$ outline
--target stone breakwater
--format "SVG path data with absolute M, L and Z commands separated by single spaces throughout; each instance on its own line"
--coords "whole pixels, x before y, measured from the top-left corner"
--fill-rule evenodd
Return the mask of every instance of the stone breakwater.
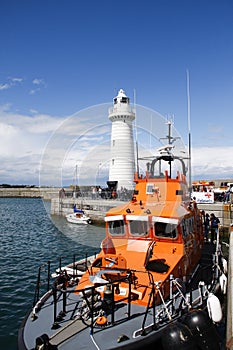
M 11 187 L 7 188 L 0 188 L 0 197 L 25 198 L 42 198 L 46 200 L 50 200 L 53 198 L 57 198 L 58 196 L 59 190 L 58 188 L 48 187 L 18 187 L 12 188 L 14 187 Z

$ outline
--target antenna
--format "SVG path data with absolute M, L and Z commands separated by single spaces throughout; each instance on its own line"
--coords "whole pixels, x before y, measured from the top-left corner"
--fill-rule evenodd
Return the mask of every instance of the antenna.
M 191 185 L 191 131 L 190 114 L 190 86 L 189 73 L 188 68 L 186 72 L 187 84 L 187 105 L 188 111 L 187 109 L 188 117 L 188 161 L 189 179 L 188 184 L 189 186 L 189 190 L 191 194 L 192 183 Z
M 150 151 L 152 148 L 152 115 L 151 113 L 150 120 Z
M 173 119 L 172 121 L 170 117 L 170 121 L 168 118 L 166 123 L 168 126 L 168 135 L 166 137 L 162 138 L 159 139 L 161 140 L 168 140 L 168 144 L 171 145 L 178 139 L 180 139 L 180 137 L 173 137 L 172 134 L 172 128 L 174 117 L 173 115 Z
M 136 107 L 136 89 L 134 89 L 134 105 L 135 121 L 135 125 L 136 141 L 136 170 L 139 177 L 139 169 L 138 154 L 138 140 L 137 125 Z

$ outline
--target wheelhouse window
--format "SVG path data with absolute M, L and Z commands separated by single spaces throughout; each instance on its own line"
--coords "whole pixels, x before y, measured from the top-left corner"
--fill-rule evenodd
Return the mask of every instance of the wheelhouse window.
M 188 218 L 186 218 L 182 221 L 181 225 L 182 229 L 182 234 L 184 238 L 191 234 L 192 232 L 193 234 L 194 229 L 195 221 L 194 223 L 194 218 L 192 217 Z
M 154 233 L 156 237 L 163 238 L 168 238 L 172 239 L 177 238 L 178 233 L 177 229 L 178 221 L 177 219 L 169 218 L 153 217 L 152 222 L 153 220 Z
M 108 224 L 108 229 L 110 234 L 114 236 L 119 235 L 123 235 L 125 234 L 124 225 L 124 221 L 122 220 L 119 220 L 115 221 L 109 221 Z
M 146 237 L 149 233 L 148 217 L 139 216 L 127 215 L 126 218 L 128 221 L 129 231 L 132 236 L 139 237 Z
M 156 187 L 155 184 L 151 183 L 149 183 L 148 185 L 147 183 L 146 190 L 146 194 L 159 194 L 159 187 Z
M 129 221 L 129 226 L 130 234 L 133 236 L 147 236 L 148 234 L 148 222 L 146 221 L 142 221 L 132 220 L 134 221 Z
M 154 190 L 153 192 L 154 188 L 154 185 L 152 184 L 147 184 L 146 191 L 147 194 L 153 194 Z
M 185 220 L 182 220 L 181 225 L 182 234 L 183 238 L 186 238 L 188 235 L 188 233 Z
M 124 236 L 125 232 L 125 223 L 123 219 L 123 216 L 119 216 L 113 217 L 114 216 L 110 217 L 106 217 L 105 220 L 106 222 L 107 220 L 108 232 L 113 236 Z

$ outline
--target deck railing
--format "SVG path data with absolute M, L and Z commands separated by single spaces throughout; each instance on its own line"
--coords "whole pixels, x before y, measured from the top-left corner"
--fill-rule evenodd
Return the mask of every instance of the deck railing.
M 170 293 L 169 298 L 165 299 L 163 288 L 160 288 L 160 282 L 155 282 L 151 272 L 125 269 L 117 269 L 117 271 L 109 269 L 109 273 L 116 273 L 112 281 L 108 280 L 104 283 L 98 283 L 98 287 L 104 287 L 101 296 L 95 284 L 84 289 L 79 288 L 76 279 L 77 278 L 75 270 L 77 264 L 75 254 L 73 257 L 73 276 L 62 272 L 62 258 L 59 259 L 59 266 L 57 270 L 58 276 L 51 282 L 51 262 L 49 261 L 39 268 L 35 292 L 34 303 L 34 307 L 32 315 L 32 319 L 36 319 L 39 315 L 39 310 L 43 305 L 47 299 L 53 296 L 53 321 L 52 328 L 58 328 L 61 320 L 67 312 L 68 306 L 71 313 L 70 320 L 74 320 L 78 313 L 80 318 L 90 329 L 93 335 L 96 319 L 99 315 L 98 310 L 105 311 L 109 318 L 109 325 L 113 325 L 124 320 L 116 318 L 117 305 L 124 302 L 127 310 L 123 317 L 126 319 L 131 319 L 131 313 L 132 303 L 139 297 L 135 290 L 137 287 L 147 289 L 148 297 L 147 303 L 142 311 L 141 318 L 142 322 L 141 329 L 136 332 L 141 335 L 148 331 L 147 320 L 148 316 L 152 317 L 149 323 L 152 328 L 178 317 L 182 311 L 195 305 L 199 306 L 207 296 L 208 293 L 200 287 L 200 295 L 193 297 L 193 291 L 190 287 L 189 292 L 183 282 L 179 281 L 171 275 L 169 282 Z M 67 294 L 73 294 L 82 296 L 75 301 L 70 310 Z M 146 274 L 147 278 L 142 285 L 138 286 L 137 282 L 139 274 Z M 122 283 L 127 291 L 123 296 L 119 292 L 119 288 Z M 96 301 L 95 296 L 98 296 L 101 305 L 100 309 L 96 309 Z M 109 285 L 109 292 L 107 297 L 104 289 Z M 45 288 L 48 290 L 41 298 L 40 296 Z M 46 287 L 41 288 L 44 281 Z M 89 272 L 92 277 L 93 273 L 91 269 Z M 45 279 L 41 277 L 45 272 Z M 86 268 L 88 264 L 86 255 L 86 263 Z M 216 272 L 219 271 L 216 264 Z M 187 291 L 190 295 L 187 299 Z M 106 266 L 102 268 L 106 271 Z M 177 308 L 176 302 L 180 307 Z M 206 272 L 206 266 L 203 267 Z M 101 270 L 99 266 L 97 271 Z M 158 310 L 158 304 L 161 305 Z M 81 303 L 84 299 L 85 303 Z

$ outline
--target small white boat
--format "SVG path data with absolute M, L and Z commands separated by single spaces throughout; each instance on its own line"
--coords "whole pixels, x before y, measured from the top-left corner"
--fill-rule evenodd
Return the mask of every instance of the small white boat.
M 85 214 L 83 210 L 76 209 L 73 213 L 69 214 L 66 215 L 66 220 L 71 223 L 78 224 L 90 224 L 91 222 L 91 221 L 90 217 Z

